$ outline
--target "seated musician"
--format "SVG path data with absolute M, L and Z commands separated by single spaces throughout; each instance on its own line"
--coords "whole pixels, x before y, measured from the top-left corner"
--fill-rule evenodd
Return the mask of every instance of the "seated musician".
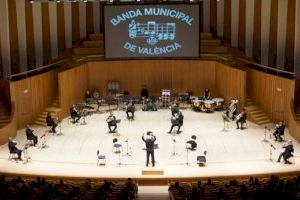
M 235 119 L 235 116 L 237 112 L 238 104 L 238 100 L 233 100 L 235 99 L 231 100 L 231 104 L 229 106 L 226 110 L 228 110 L 228 112 L 226 112 L 227 117 L 233 120 Z
M 126 108 L 126 111 L 127 119 L 131 119 L 134 120 L 134 117 L 135 107 L 133 103 L 134 102 L 129 102 Z M 131 115 L 129 115 L 130 112 Z
M 50 112 L 48 112 L 47 115 L 46 120 L 47 126 L 51 127 L 52 133 L 56 133 L 55 127 L 56 128 L 57 127 L 57 123 L 55 123 L 55 121 L 53 117 L 52 117 Z
M 174 117 L 176 113 L 177 114 L 179 111 L 179 103 L 177 103 L 175 102 L 171 107 L 172 116 Z
M 210 90 L 207 88 L 205 88 L 204 94 L 202 98 L 204 100 L 209 100 L 210 98 Z
M 284 150 L 280 155 L 277 161 L 278 162 L 280 162 L 282 157 L 283 157 L 285 164 L 289 164 L 290 162 L 289 163 L 288 159 L 293 156 L 294 150 L 293 144 L 291 140 L 288 143 L 283 146 Z
M 72 124 L 73 123 L 78 123 L 79 119 L 80 121 L 81 116 L 79 112 L 75 107 L 75 105 L 73 105 L 70 109 L 70 115 L 73 120 Z
M 109 133 L 115 133 L 115 132 L 117 128 L 117 122 L 116 118 L 111 111 L 110 114 L 106 120 L 107 124 L 108 122 Z M 112 131 L 111 127 L 115 127 L 114 128 Z
M 149 95 L 148 89 L 147 89 L 146 85 L 143 85 L 143 87 L 141 91 L 141 97 L 147 99 Z
M 273 132 L 273 136 L 274 136 L 276 141 L 278 141 L 282 142 L 283 140 L 282 136 L 284 135 L 285 129 L 285 125 L 283 121 L 280 121 L 277 125 L 276 123 L 276 128 L 274 134 Z
M 142 110 L 145 111 L 157 111 L 157 108 L 154 102 L 153 101 L 153 100 L 146 99 L 146 102 Z
M 191 138 L 192 139 L 186 142 L 187 143 L 187 147 L 188 149 L 193 151 L 196 150 L 197 146 L 196 140 L 196 136 L 194 135 L 192 135 Z
M 236 120 L 237 129 L 239 129 L 243 130 L 243 125 L 245 122 L 246 124 L 247 116 L 245 109 L 243 109 L 241 113 L 237 116 L 237 122 Z M 239 125 L 240 123 L 240 127 Z
M 167 133 L 171 133 L 174 127 L 176 126 L 178 127 L 177 132 L 178 135 L 180 133 L 180 129 L 183 124 L 183 121 L 184 117 L 182 113 L 182 112 L 179 111 L 176 115 L 175 113 L 175 117 L 172 117 L 171 120 L 172 125 L 170 131 Z
M 12 139 L 12 137 L 9 137 L 8 146 L 10 155 L 11 154 L 16 154 L 18 155 L 18 159 L 22 161 L 22 151 L 16 147 L 17 143 L 17 142 Z
M 87 90 L 86 93 L 85 97 L 86 103 L 90 103 L 92 100 L 92 96 L 89 90 Z
M 33 140 L 33 144 L 35 147 L 38 141 L 38 137 L 35 135 L 34 135 L 33 131 L 35 131 L 28 126 L 30 125 L 26 125 L 26 129 L 25 131 L 27 140 Z

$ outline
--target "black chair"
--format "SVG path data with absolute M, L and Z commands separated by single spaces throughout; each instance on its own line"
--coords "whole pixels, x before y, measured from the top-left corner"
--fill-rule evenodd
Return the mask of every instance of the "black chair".
M 101 155 L 100 152 L 100 150 L 97 150 L 97 159 L 98 157 L 97 165 L 105 165 L 106 163 L 106 156 L 105 155 Z

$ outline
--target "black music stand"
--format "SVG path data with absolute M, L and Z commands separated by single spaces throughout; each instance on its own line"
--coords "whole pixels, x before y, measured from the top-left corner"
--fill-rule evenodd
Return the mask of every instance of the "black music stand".
M 125 140 L 126 146 L 126 154 L 123 155 L 126 156 L 132 156 L 129 152 L 129 146 L 128 142 L 129 144 L 128 139 Z

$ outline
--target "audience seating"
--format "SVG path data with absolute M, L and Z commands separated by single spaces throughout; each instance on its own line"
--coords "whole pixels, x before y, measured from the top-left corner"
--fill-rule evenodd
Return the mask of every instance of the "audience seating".
M 227 200 L 244 200 L 249 199 L 253 200 L 260 199 L 287 199 L 291 200 L 300 198 L 300 176 L 296 177 L 278 177 L 273 175 L 269 178 L 262 178 L 260 179 L 251 177 L 245 181 L 244 179 L 238 180 L 217 180 L 213 181 L 210 179 L 204 182 L 199 181 L 197 182 L 180 182 L 170 183 L 169 188 L 169 192 L 170 200 L 222 200 L 220 199 Z

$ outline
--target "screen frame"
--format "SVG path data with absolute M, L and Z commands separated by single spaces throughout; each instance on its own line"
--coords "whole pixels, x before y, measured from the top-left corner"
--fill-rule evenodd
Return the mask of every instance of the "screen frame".
M 103 30 L 104 50 L 104 59 L 107 60 L 158 60 L 196 60 L 200 59 L 201 55 L 201 43 L 200 26 L 200 22 L 199 20 L 198 29 L 198 56 L 194 56 L 174 57 L 167 57 L 169 56 L 161 57 L 157 57 L 153 56 L 149 57 L 117 57 L 115 58 L 107 57 L 106 46 L 106 33 L 105 26 L 106 28 L 105 21 L 106 23 L 105 16 L 105 7 L 110 6 L 130 6 L 135 5 L 139 6 L 148 5 L 160 5 L 160 4 L 153 2 L 140 3 L 134 2 L 123 2 L 121 3 L 107 4 L 107 3 L 103 5 L 102 13 L 103 23 Z M 161 4 L 165 5 L 163 4 L 170 5 L 197 5 L 198 7 L 198 16 L 200 21 L 200 15 L 201 9 L 200 2 L 196 1 L 198 2 L 191 3 L 181 2 L 165 2 Z

